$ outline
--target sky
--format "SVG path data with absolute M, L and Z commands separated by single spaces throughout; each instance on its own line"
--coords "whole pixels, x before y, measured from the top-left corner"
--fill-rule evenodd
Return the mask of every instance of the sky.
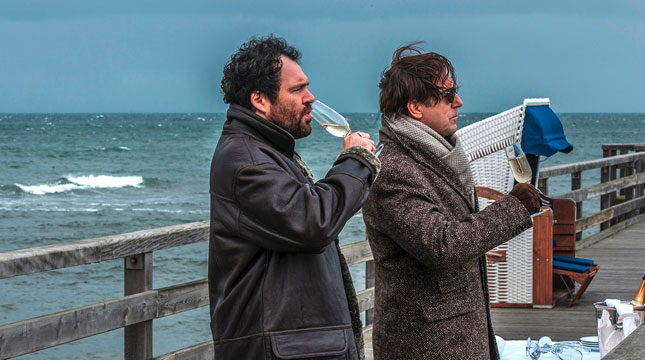
M 251 37 L 272 34 L 283 37 L 302 52 L 301 66 L 309 78 L 311 90 L 316 97 L 342 112 L 378 112 L 378 83 L 381 72 L 387 67 L 396 48 L 411 41 L 424 41 L 423 49 L 440 53 L 450 59 L 455 68 L 465 112 L 499 112 L 521 104 L 524 98 L 549 97 L 556 112 L 645 112 L 645 1 L 597 0 L 489 1 L 311 0 L 255 1 L 193 0 L 171 1 L 165 0 L 0 0 L 0 113 L 105 112 L 224 112 L 227 108 L 219 88 L 223 66 L 234 51 Z

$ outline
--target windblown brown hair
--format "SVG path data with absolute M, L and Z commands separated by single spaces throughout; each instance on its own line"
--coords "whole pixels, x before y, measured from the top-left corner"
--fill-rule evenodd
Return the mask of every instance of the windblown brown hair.
M 449 77 L 457 87 L 456 78 L 452 64 L 448 59 L 441 55 L 433 52 L 423 53 L 418 46 L 421 42 L 413 42 L 399 48 L 394 52 L 391 65 L 383 71 L 379 85 L 380 93 L 379 100 L 380 110 L 383 115 L 388 117 L 405 115 L 409 115 L 407 105 L 409 101 L 414 100 L 428 104 L 435 104 L 442 100 L 444 89 L 443 85 Z

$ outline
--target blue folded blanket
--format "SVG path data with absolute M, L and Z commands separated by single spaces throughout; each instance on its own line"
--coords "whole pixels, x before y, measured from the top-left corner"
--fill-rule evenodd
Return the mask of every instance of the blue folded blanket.
M 589 266 L 593 265 L 594 261 L 593 260 L 581 258 L 564 256 L 558 255 L 553 255 L 553 259 L 557 261 L 575 264 Z
M 577 272 L 580 273 L 584 273 L 588 271 L 590 267 L 588 266 L 582 265 L 566 262 L 555 260 L 553 262 L 553 268 L 558 269 L 569 271 Z

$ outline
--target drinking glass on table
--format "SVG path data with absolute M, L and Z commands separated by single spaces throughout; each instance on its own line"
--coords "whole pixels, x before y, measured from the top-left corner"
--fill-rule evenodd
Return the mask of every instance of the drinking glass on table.
M 532 176 L 532 171 L 525 154 L 519 143 L 514 143 L 504 148 L 506 155 L 513 176 L 518 183 L 530 183 Z M 543 205 L 551 206 L 551 198 L 546 197 L 540 190 L 536 188 L 538 191 Z
M 320 125 L 332 135 L 338 137 L 347 137 L 351 132 L 350 125 L 344 117 L 330 107 L 318 100 L 316 100 L 312 105 L 312 109 L 311 114 L 313 119 L 319 123 Z M 374 155 L 378 156 L 385 145 L 381 144 L 375 149 Z
M 555 343 L 547 336 L 545 336 L 540 338 L 538 342 L 532 342 L 530 337 L 528 338 L 526 348 L 526 356 L 533 360 L 539 359 L 542 354 L 549 352 L 556 355 L 559 360 L 583 360 L 583 353 L 578 348 L 578 344 L 574 342 L 565 342 Z

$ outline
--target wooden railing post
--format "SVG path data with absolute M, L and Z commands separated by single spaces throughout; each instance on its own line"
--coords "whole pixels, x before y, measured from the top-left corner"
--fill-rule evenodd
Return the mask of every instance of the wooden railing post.
M 617 178 L 617 169 L 618 171 L 620 165 L 615 165 L 610 167 L 609 176 L 609 181 L 616 180 Z M 617 192 L 613 191 L 615 192 L 610 193 L 609 195 L 610 201 L 610 205 L 608 206 L 613 206 L 617 204 Z M 610 221 L 610 227 L 616 224 L 617 223 L 617 219 L 613 217 Z M 617 154 L 617 150 L 615 149 L 610 151 L 610 155 L 608 156 L 616 156 Z
M 645 160 L 638 160 L 636 163 L 636 167 L 635 172 L 638 174 L 643 173 L 645 170 Z M 640 197 L 645 196 L 644 191 L 645 186 L 642 184 L 640 184 L 635 187 L 634 192 L 635 192 L 634 196 L 636 197 Z M 639 211 L 640 214 L 645 214 L 645 207 L 641 207 Z
M 615 179 L 615 166 L 606 166 L 601 168 L 601 184 Z M 601 196 L 600 205 L 600 209 L 601 211 L 610 207 L 615 203 L 615 191 L 614 193 L 606 194 Z M 606 149 L 603 145 L 603 158 L 604 158 L 616 155 L 616 150 Z M 608 229 L 611 225 L 611 221 L 607 221 L 600 224 L 600 230 L 602 231 Z
M 629 164 L 625 164 L 621 166 L 620 165 L 617 178 L 622 178 L 629 175 L 628 170 Z M 620 151 L 620 155 L 624 155 L 629 153 L 629 150 L 626 148 L 621 148 Z M 626 191 L 627 190 L 624 189 L 620 190 L 620 195 L 624 196 L 626 195 Z
M 624 189 L 624 194 L 626 202 L 634 199 L 634 195 L 636 186 L 632 186 Z M 625 169 L 625 176 L 629 176 L 634 175 L 635 167 L 635 163 L 637 162 L 633 161 L 626 164 Z M 634 209 L 624 215 L 624 219 L 628 219 L 635 215 L 636 215 L 637 209 Z
M 578 190 L 582 188 L 582 173 L 583 172 L 580 171 L 571 173 L 571 190 L 573 191 Z M 576 219 L 582 218 L 583 204 L 582 200 L 581 202 L 576 202 Z M 582 237 L 582 232 L 578 232 L 576 235 L 576 240 L 580 240 Z
M 124 257 L 124 295 L 130 295 L 151 290 L 153 285 L 152 278 L 152 252 L 146 252 L 146 253 L 128 256 Z M 152 333 L 153 329 L 151 320 L 124 327 L 124 359 L 129 360 L 140 360 L 152 358 Z
M 548 178 L 542 178 L 538 180 L 538 189 L 544 193 L 544 194 L 548 195 Z
M 366 269 L 365 275 L 366 283 L 366 288 L 375 287 L 375 266 L 373 260 L 365 261 Z M 365 326 L 373 324 L 374 316 L 374 309 L 370 309 L 365 312 Z

